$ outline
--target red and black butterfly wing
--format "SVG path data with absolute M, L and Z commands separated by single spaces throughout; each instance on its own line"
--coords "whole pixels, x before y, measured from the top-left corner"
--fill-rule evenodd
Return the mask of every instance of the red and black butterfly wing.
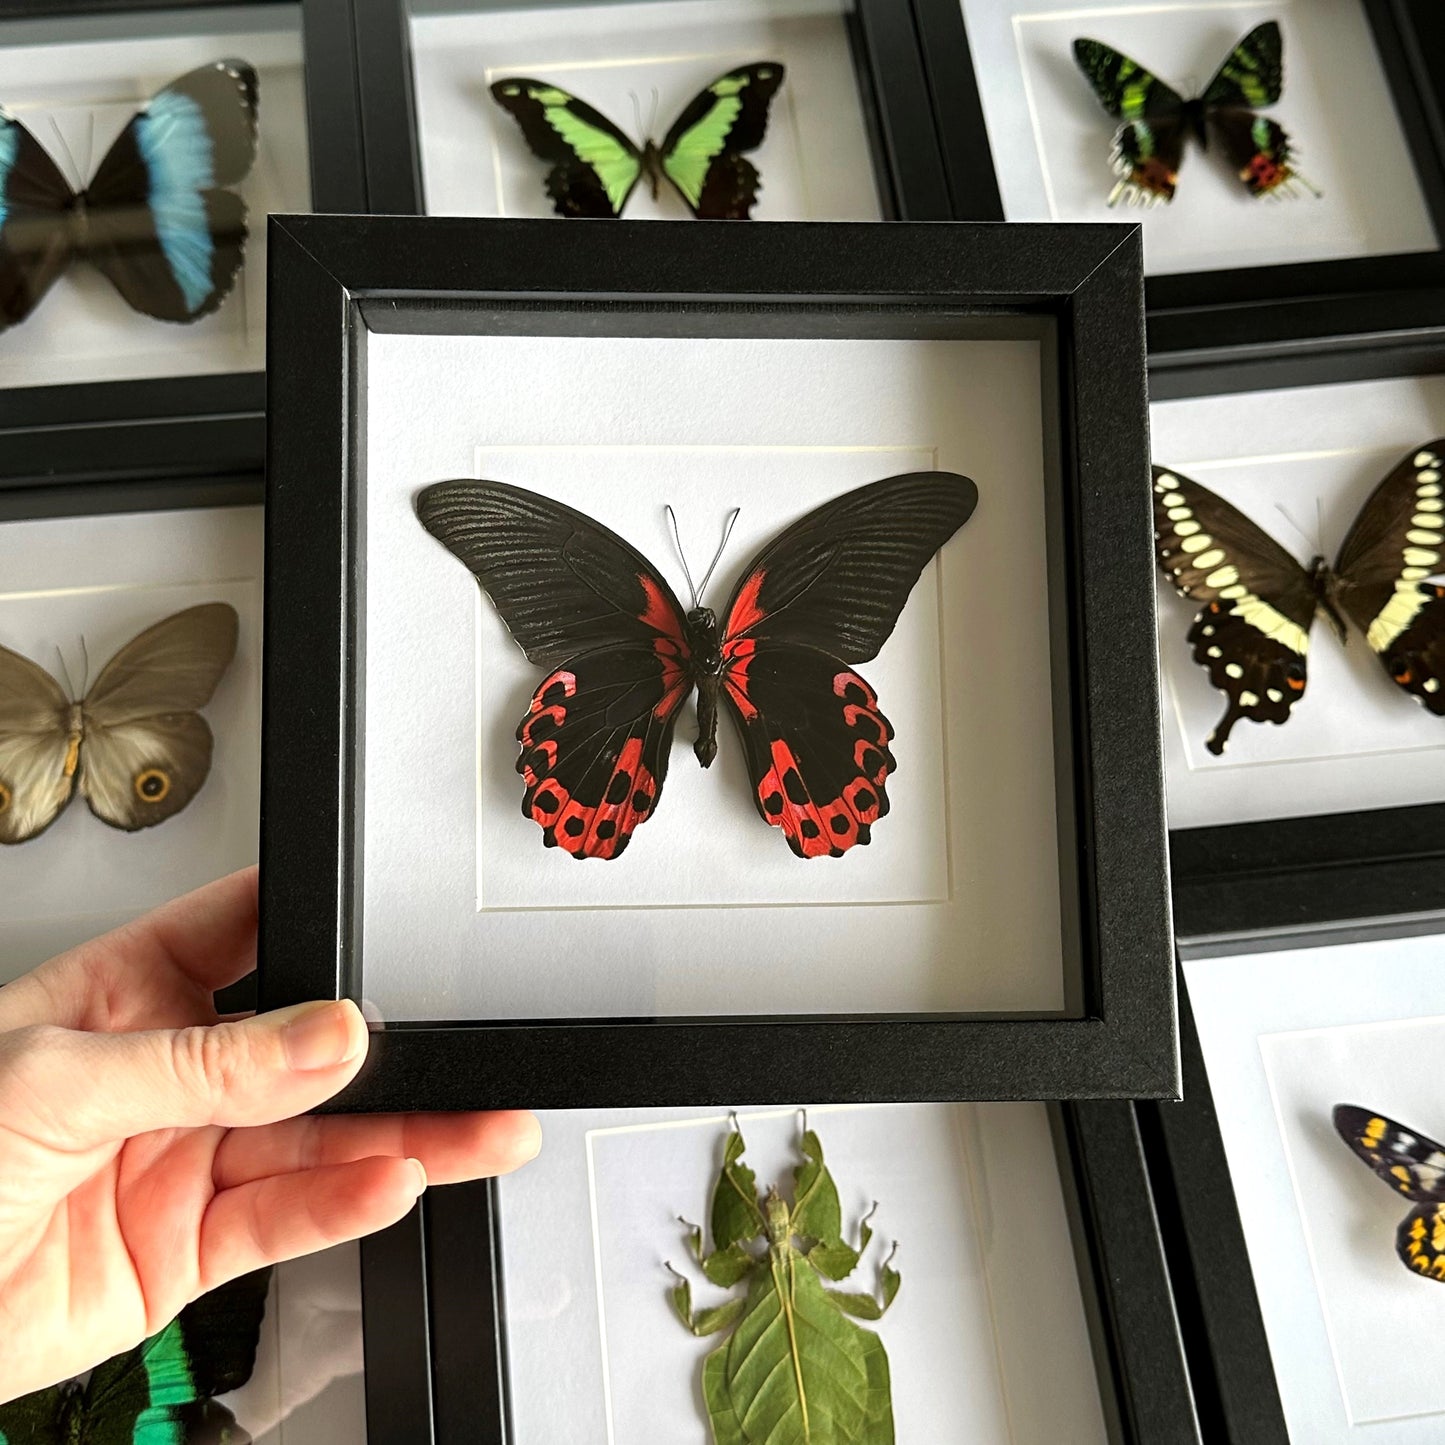
M 1445 587 L 1423 580 L 1445 569 L 1445 437 L 1407 454 L 1383 481 L 1362 508 L 1341 547 L 1336 566 L 1338 604 L 1364 634 L 1390 677 L 1435 715 L 1445 716 Z
M 1317 603 L 1310 577 L 1297 560 L 1240 511 L 1198 483 L 1173 471 L 1153 468 L 1156 556 L 1166 578 L 1182 596 L 1204 603 L 1188 634 L 1195 662 L 1207 669 L 1211 684 L 1229 698 L 1226 713 L 1205 743 L 1212 754 L 1222 754 L 1233 726 L 1240 718 L 1282 724 L 1306 689 L 1308 636 Z
M 1334 1126 L 1347 1144 L 1384 1182 L 1416 1204 L 1397 1230 L 1397 1253 L 1409 1269 L 1434 1279 L 1445 1280 L 1445 1148 L 1428 1137 L 1414 1133 L 1391 1119 L 1352 1105 L 1337 1105 L 1333 1111 Z
M 765 821 L 781 830 L 799 857 L 834 856 L 870 840 L 871 825 L 887 811 L 886 778 L 894 770 L 893 731 L 855 665 L 873 658 L 888 638 L 923 567 L 974 511 L 978 491 L 970 479 L 946 471 L 904 474 L 858 488 L 821 506 L 784 531 L 746 569 L 725 612 L 722 685 L 739 725 L 758 809 Z
M 676 715 L 692 687 L 682 610 L 668 585 L 634 547 L 589 517 L 539 494 L 495 481 L 452 480 L 425 488 L 416 499 L 422 525 L 472 571 L 530 662 L 549 669 L 517 731 L 522 751 L 516 765 L 525 782 L 523 813 L 544 828 L 544 842 L 579 857 L 614 858 L 623 851 L 634 829 L 654 812 L 665 774 Z

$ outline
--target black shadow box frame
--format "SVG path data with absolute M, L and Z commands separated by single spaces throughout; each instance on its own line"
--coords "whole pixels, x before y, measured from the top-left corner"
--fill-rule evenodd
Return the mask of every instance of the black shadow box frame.
M 493 1181 L 433 1188 L 404 1220 L 361 1243 L 369 1443 L 374 1445 L 501 1445 L 512 1439 L 504 1270 L 505 1228 L 499 1190 Z M 1122 1101 L 1050 1105 L 1050 1119 L 1111 1445 L 1199 1445 L 1210 1436 L 1201 1434 L 1134 1106 Z
M 860 97 L 869 129 L 880 204 L 887 219 L 944 220 L 954 217 L 928 89 L 921 38 L 909 6 L 893 0 L 858 0 L 846 17 Z M 417 136 L 408 0 L 353 0 L 370 210 L 378 214 L 411 215 L 427 214 Z M 516 9 L 515 0 L 477 0 L 475 9 Z
M 330 1107 L 353 1110 L 701 1104 L 730 1098 L 839 1100 L 1175 1096 L 1177 1088 L 1172 952 L 1164 858 L 1139 298 L 1138 231 L 1128 227 L 773 224 L 626 222 L 590 226 L 518 221 L 300 216 L 272 218 L 266 665 L 262 831 L 261 1006 L 321 997 L 363 996 L 365 962 L 360 931 L 359 517 L 368 334 L 554 333 L 783 336 L 1025 336 L 1042 339 L 1050 559 L 1056 796 L 1066 976 L 1075 979 L 1072 1015 L 901 1015 L 391 1023 L 374 1028 L 368 1067 Z
M 1155 396 L 1164 397 L 1170 371 L 1257 355 L 1285 359 L 1332 345 L 1341 337 L 1387 336 L 1445 324 L 1445 41 L 1445 13 L 1429 0 L 1361 0 L 1438 243 L 1435 251 L 1156 276 L 1146 280 L 1148 350 Z M 934 97 L 955 219 L 1005 221 L 961 8 L 955 0 L 911 0 L 918 16 L 930 92 Z
M 1170 847 L 1175 929 L 1180 940 L 1192 942 L 1346 924 L 1353 921 L 1445 911 L 1445 802 L 1408 806 L 1171 830 Z M 1361 347 L 1343 340 L 1332 347 L 1286 358 L 1227 363 L 1212 359 L 1159 376 L 1151 370 L 1151 399 L 1170 400 L 1221 393 L 1281 389 L 1445 373 L 1445 328 L 1420 327 Z M 1400 437 L 1401 448 L 1427 438 Z
M 129 465 L 132 454 L 160 456 L 163 469 L 175 464 L 164 459 L 194 443 L 170 443 L 156 435 L 178 418 L 201 430 L 205 445 L 222 469 L 258 470 L 264 458 L 265 375 L 258 372 L 104 381 L 0 389 L 0 484 L 38 485 L 62 475 L 98 479 L 116 473 L 117 458 L 125 458 L 125 473 L 147 476 L 146 464 Z M 251 7 L 263 25 L 266 12 L 299 8 L 301 14 L 312 207 L 318 211 L 354 212 L 367 209 L 350 0 L 41 0 L 0 0 L 0 21 L 174 13 L 177 31 L 183 32 L 190 14 L 202 25 L 205 10 Z M 264 224 L 264 216 L 250 217 L 253 233 Z

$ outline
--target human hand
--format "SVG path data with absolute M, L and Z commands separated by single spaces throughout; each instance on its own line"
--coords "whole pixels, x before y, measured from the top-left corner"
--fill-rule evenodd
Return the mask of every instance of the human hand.
M 239 1021 L 219 1022 L 211 993 L 250 972 L 256 961 L 256 874 L 254 868 L 219 881 L 43 965 L 0 992 L 0 1402 L 58 1382 L 141 1342 L 200 1294 L 242 1273 L 381 1229 L 405 1215 L 425 1186 L 508 1172 L 537 1154 L 540 1128 L 529 1112 L 295 1118 L 347 1085 L 365 1058 L 368 1030 L 350 1001 L 305 1004 Z

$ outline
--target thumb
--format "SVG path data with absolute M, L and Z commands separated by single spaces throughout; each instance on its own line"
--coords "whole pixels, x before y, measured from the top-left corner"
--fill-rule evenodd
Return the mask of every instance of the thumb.
M 82 1149 L 164 1128 L 264 1125 L 302 1113 L 335 1094 L 356 1075 L 365 1056 L 369 1031 L 354 1002 L 343 1000 L 298 1005 L 240 1021 L 176 1029 L 115 1033 L 87 1032 L 46 1027 L 23 1029 L 0 1037 L 0 1091 L 12 1101 L 27 1101 L 37 1132 L 55 1144 Z

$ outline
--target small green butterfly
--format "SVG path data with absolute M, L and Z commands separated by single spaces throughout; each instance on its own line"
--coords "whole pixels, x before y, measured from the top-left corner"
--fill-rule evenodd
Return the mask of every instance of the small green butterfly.
M 647 138 L 641 150 L 600 112 L 555 84 L 522 77 L 506 77 L 491 85 L 492 97 L 517 120 L 533 153 L 552 165 L 545 183 L 559 216 L 618 218 L 638 181 L 647 177 L 655 200 L 664 177 L 675 187 L 696 217 L 704 219 L 748 219 L 760 186 L 759 173 L 742 153 L 756 149 L 764 139 L 771 100 L 784 80 L 784 66 L 775 62 L 760 62 L 729 71 L 700 91 L 678 116 L 660 146 Z
M 229 1282 L 192 1303 L 171 1323 L 133 1349 L 98 1365 L 84 1386 L 77 1381 L 43 1389 L 0 1406 L 0 1445 L 250 1445 L 252 1436 L 239 1426 L 231 1412 L 211 1398 L 241 1387 L 252 1373 L 271 1272 L 267 1268 Z

